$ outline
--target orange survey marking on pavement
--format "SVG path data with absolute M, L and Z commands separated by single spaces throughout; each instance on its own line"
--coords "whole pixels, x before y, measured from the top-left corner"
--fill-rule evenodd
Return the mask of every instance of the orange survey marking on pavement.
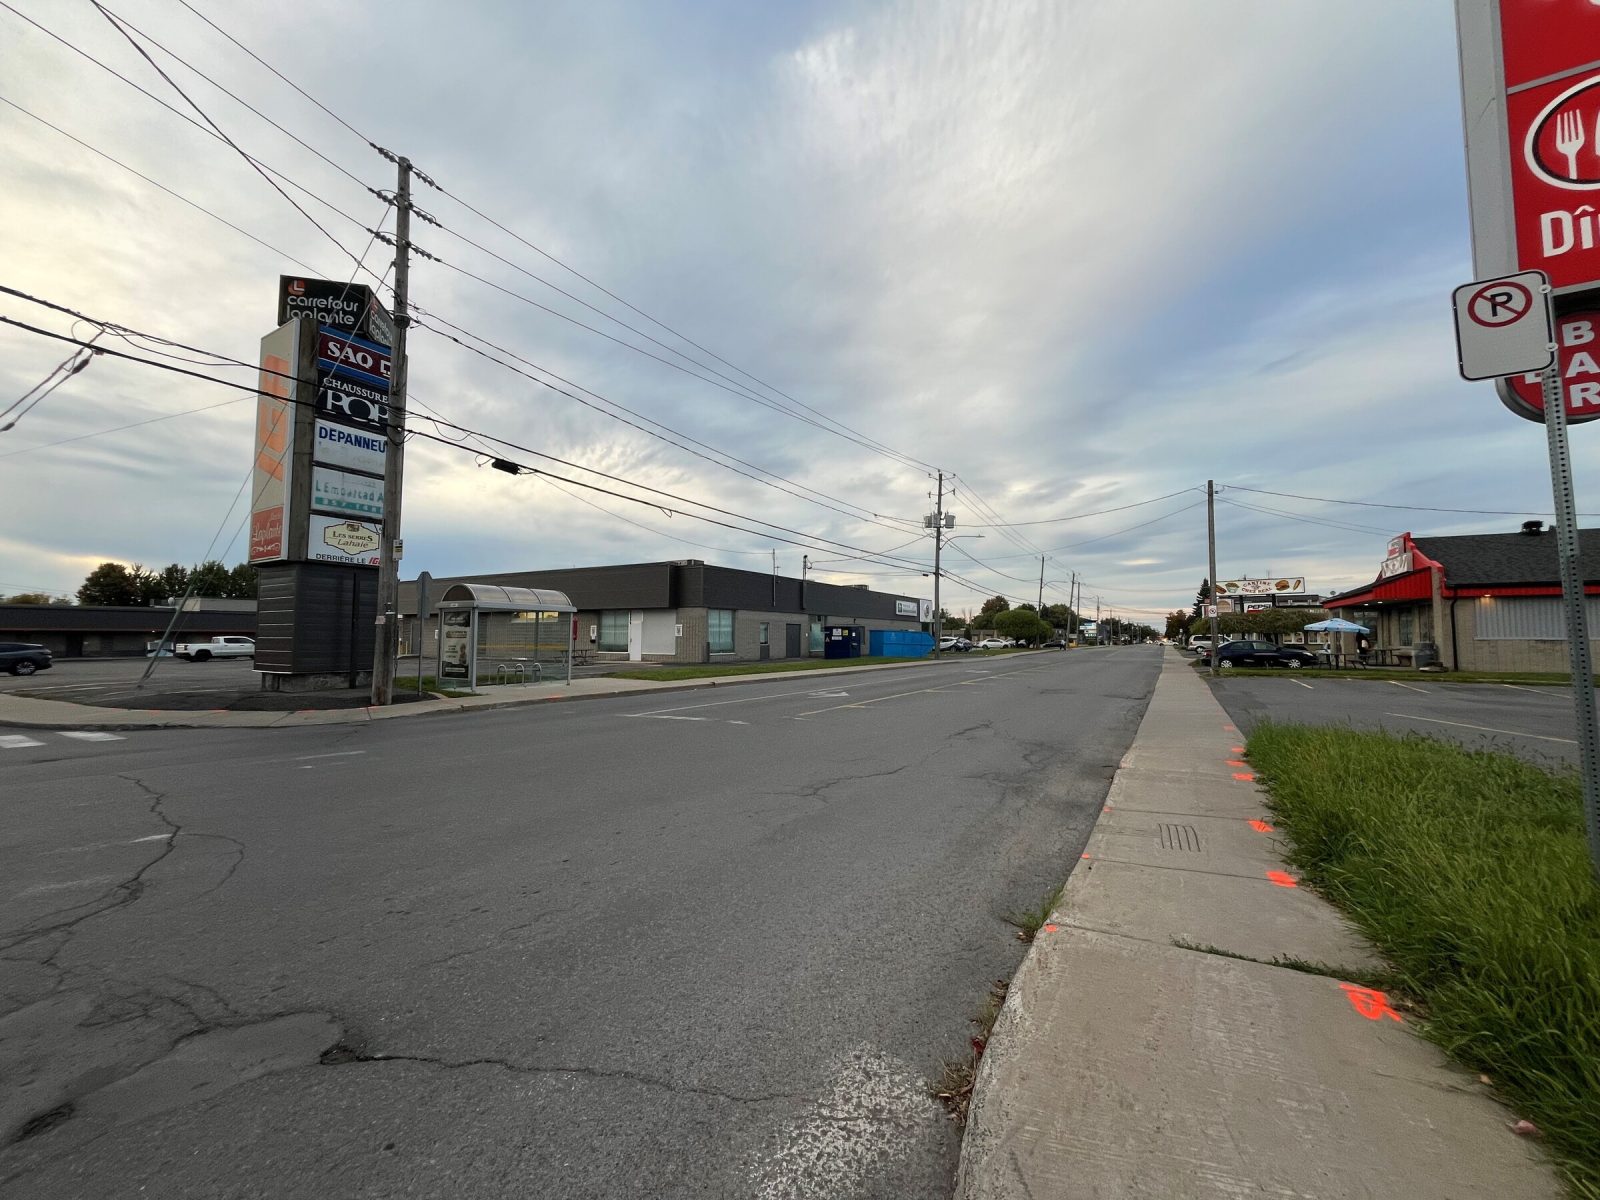
M 1054 933 L 1058 931 L 1059 927 L 1058 925 L 1052 923 L 1050 924 L 1046 924 L 1042 927 L 1044 932 Z
M 1275 832 L 1274 827 L 1266 821 L 1259 819 L 1250 819 L 1249 823 L 1250 827 L 1258 832 L 1265 833 L 1270 833 Z
M 1079 856 L 1083 860 L 1090 860 L 1092 856 L 1089 852 L 1084 852 Z
M 1241 755 L 1245 753 L 1245 747 L 1241 746 L 1230 747 L 1230 753 Z
M 1385 993 L 1378 990 L 1341 982 L 1339 985 L 1357 1012 L 1368 1020 L 1376 1021 L 1386 1017 L 1396 1022 L 1403 1023 L 1403 1018 L 1389 1003 Z
M 1232 776 L 1234 780 L 1246 782 L 1253 782 L 1256 778 L 1254 774 L 1247 771 L 1245 772 L 1234 772 Z
M 1277 886 L 1288 888 L 1296 888 L 1298 884 L 1294 877 L 1286 872 L 1279 870 L 1269 870 L 1266 874 L 1268 880 Z
M 1248 763 L 1242 760 L 1235 759 L 1226 760 L 1228 766 L 1244 768 L 1248 766 Z

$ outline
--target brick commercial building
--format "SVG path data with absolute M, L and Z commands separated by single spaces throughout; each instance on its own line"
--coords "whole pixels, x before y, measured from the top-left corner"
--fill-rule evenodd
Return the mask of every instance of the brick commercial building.
M 159 641 L 173 618 L 173 607 L 2 604 L 0 608 L 0 640 L 43 644 L 58 658 L 138 656 Z M 204 639 L 220 635 L 254 636 L 256 629 L 255 602 L 203 599 L 190 601 L 176 628 L 179 639 Z
M 1337 615 L 1373 628 L 1373 648 L 1397 660 L 1421 666 L 1433 661 L 1454 670 L 1564 672 L 1570 670 L 1554 531 L 1533 520 L 1515 533 L 1442 536 L 1402 535 L 1392 540 L 1374 583 L 1326 599 L 1325 606 Z M 1600 632 L 1600 530 L 1581 530 L 1580 545 L 1591 635 Z
M 678 561 L 442 577 L 433 580 L 428 610 L 418 622 L 416 580 L 400 584 L 401 642 L 404 652 L 433 655 L 437 630 L 436 604 L 450 583 L 483 583 L 563 592 L 577 608 L 575 643 L 581 656 L 592 661 L 683 663 L 731 662 L 821 656 L 825 628 L 842 625 L 861 629 L 863 649 L 872 630 L 919 630 L 931 615 L 928 605 L 916 598 L 683 560 Z

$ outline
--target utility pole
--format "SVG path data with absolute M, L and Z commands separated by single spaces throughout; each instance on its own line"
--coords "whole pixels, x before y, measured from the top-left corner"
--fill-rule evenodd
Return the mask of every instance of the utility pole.
M 1214 481 L 1207 480 L 1207 507 L 1209 590 L 1208 604 L 1211 610 L 1209 624 L 1211 647 L 1209 654 L 1211 675 L 1218 675 L 1219 608 L 1216 587 L 1217 580 L 1214 493 Z
M 1041 561 L 1039 583 L 1038 610 L 1042 613 L 1044 607 L 1043 602 L 1043 595 L 1045 564 L 1045 556 L 1041 554 Z
M 412 164 L 408 158 L 399 157 L 396 196 L 394 344 L 391 348 L 391 378 L 387 425 L 387 459 L 384 480 L 377 607 L 370 700 L 375 708 L 391 704 L 398 646 L 398 563 L 394 553 L 400 528 L 406 405 L 407 362 L 406 348 L 409 319 L 409 268 Z M 421 659 L 419 655 L 418 674 L 421 678 Z
M 776 612 L 777 600 L 777 587 L 778 565 L 776 559 L 776 551 L 774 547 L 771 551 L 772 561 L 772 591 L 771 595 L 772 609 Z
M 937 476 L 937 498 L 932 520 L 935 535 L 933 616 L 934 656 L 936 660 L 941 657 L 940 643 L 941 637 L 941 556 L 944 522 L 942 506 L 943 490 L 943 474 L 941 470 Z

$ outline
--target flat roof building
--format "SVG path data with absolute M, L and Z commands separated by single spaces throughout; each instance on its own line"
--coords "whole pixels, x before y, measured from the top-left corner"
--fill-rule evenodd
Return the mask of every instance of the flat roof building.
M 400 582 L 401 640 L 408 653 L 433 654 L 437 629 L 436 603 L 453 583 L 485 583 L 524 588 L 552 589 L 566 594 L 577 609 L 575 639 L 581 660 L 594 661 L 684 663 L 731 662 L 821 656 L 827 626 L 860 628 L 864 637 L 873 630 L 920 630 L 931 615 L 930 605 L 918 598 L 767 573 L 722 567 L 691 560 L 439 577 L 432 581 L 427 612 L 418 621 L 416 580 Z

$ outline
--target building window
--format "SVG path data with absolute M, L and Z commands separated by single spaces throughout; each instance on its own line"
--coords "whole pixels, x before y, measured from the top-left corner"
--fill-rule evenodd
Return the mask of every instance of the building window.
M 761 622 L 759 628 L 759 644 L 764 647 L 769 645 L 769 622 Z
M 710 653 L 734 653 L 734 610 L 709 609 L 707 616 L 707 637 Z
M 1414 614 L 1411 609 L 1407 608 L 1401 610 L 1398 614 L 1398 625 L 1397 646 L 1408 646 L 1413 643 L 1414 621 Z
M 626 652 L 629 647 L 629 612 L 625 610 L 601 611 L 599 625 L 598 651 Z

